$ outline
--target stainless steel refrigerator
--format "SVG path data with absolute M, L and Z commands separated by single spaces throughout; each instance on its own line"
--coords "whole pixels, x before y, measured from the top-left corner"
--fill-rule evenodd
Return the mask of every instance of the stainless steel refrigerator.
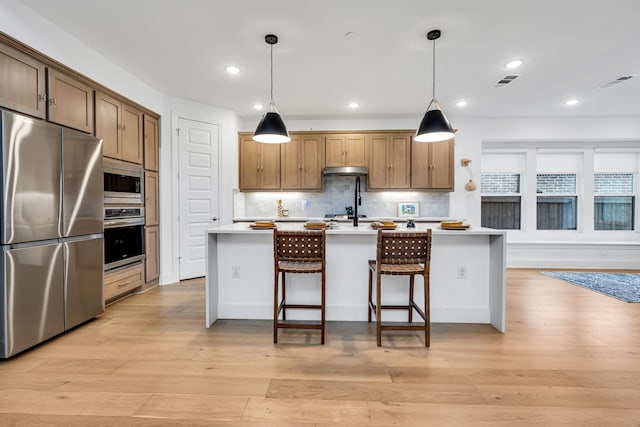
M 104 311 L 103 286 L 103 194 L 102 141 L 91 136 L 46 122 L 6 111 L 0 110 L 0 134 L 2 143 L 0 229 L 0 357 L 7 358 L 92 318 Z

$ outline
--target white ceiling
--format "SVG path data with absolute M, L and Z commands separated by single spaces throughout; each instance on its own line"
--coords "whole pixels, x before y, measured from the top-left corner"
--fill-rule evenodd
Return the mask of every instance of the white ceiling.
M 321 118 L 348 116 L 421 117 L 431 97 L 432 42 L 426 39 L 427 30 L 442 29 L 442 36 L 437 42 L 437 97 L 449 117 L 496 117 L 640 115 L 640 1 L 636 0 L 448 0 L 296 0 L 235 0 L 231 1 L 195 0 L 120 0 L 98 1 L 74 0 L 21 0 L 25 4 L 164 94 L 231 109 L 246 119 L 259 115 L 252 107 L 255 102 L 269 103 L 269 46 L 263 41 L 266 33 L 278 34 L 280 41 L 274 48 L 274 99 L 284 118 Z M 520 77 L 506 87 L 491 87 L 503 76 L 514 73 L 503 66 L 514 57 L 526 61 L 515 73 Z M 598 87 L 625 74 L 639 77 L 605 90 Z M 222 69 L 229 64 L 239 65 L 243 72 L 233 77 Z M 563 102 L 573 96 L 582 101 L 577 107 L 566 107 Z M 362 105 L 357 111 L 348 110 L 347 103 L 355 99 Z M 467 108 L 459 109 L 454 103 L 462 98 L 469 101 Z M 356 34 L 350 40 L 344 36 L 349 32 Z

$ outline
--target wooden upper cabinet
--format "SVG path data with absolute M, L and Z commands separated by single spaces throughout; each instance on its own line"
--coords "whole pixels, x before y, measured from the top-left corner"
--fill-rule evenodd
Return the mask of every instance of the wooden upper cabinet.
M 453 168 L 454 150 L 454 139 L 435 143 L 412 142 L 412 160 L 411 189 L 417 189 L 454 191 L 454 172 Z
M 281 159 L 280 148 L 280 144 L 265 144 L 254 141 L 250 135 L 242 135 L 239 139 L 239 186 L 241 191 L 250 190 L 275 190 L 280 189 L 280 163 Z
M 46 103 L 45 72 L 46 68 L 44 64 L 10 46 L 0 43 L 0 106 L 40 118 L 46 118 Z
M 367 164 L 369 172 L 367 184 L 368 188 L 374 190 L 405 189 L 410 188 L 411 168 L 411 134 L 372 134 L 366 136 L 366 142 L 365 146 L 366 150 Z
M 159 225 L 159 178 L 157 172 L 145 171 L 144 173 L 145 209 L 145 225 L 150 226 L 155 225 Z
M 291 142 L 282 145 L 281 150 L 281 188 L 284 190 L 318 190 L 322 189 L 322 170 L 324 166 L 325 145 L 323 136 L 316 134 L 291 134 Z
M 145 114 L 144 117 L 144 169 L 155 171 L 159 171 L 159 139 L 158 120 Z
M 141 111 L 126 104 L 122 104 L 122 160 L 140 164 L 142 164 L 143 158 L 143 115 Z
M 326 167 L 354 166 L 365 166 L 365 154 L 364 141 L 365 139 L 363 134 L 334 134 L 326 136 Z
M 96 92 L 95 101 L 95 112 L 96 128 L 95 133 L 96 137 L 103 139 L 103 156 L 118 159 L 122 159 L 122 152 L 121 133 L 120 129 L 121 125 L 122 106 L 120 102 L 111 97 L 100 92 Z
M 89 86 L 55 69 L 50 68 L 47 70 L 48 82 L 48 119 L 53 122 L 79 130 L 83 132 L 94 134 L 94 90 Z
M 96 136 L 103 139 L 103 156 L 135 163 L 142 164 L 143 158 L 143 115 L 141 111 L 103 93 L 96 92 Z

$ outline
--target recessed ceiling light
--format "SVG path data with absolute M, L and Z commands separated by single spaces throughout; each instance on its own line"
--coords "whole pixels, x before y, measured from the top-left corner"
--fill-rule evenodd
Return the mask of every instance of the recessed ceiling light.
M 578 99 L 570 99 L 566 101 L 565 100 L 565 105 L 570 106 L 574 106 L 580 103 Z
M 262 110 L 264 107 L 264 105 L 260 104 L 254 104 L 253 107 L 255 110 Z
M 517 68 L 523 64 L 523 60 L 517 59 L 519 60 L 513 60 L 504 65 L 506 66 L 505 67 L 509 69 L 513 69 Z
M 225 71 L 230 74 L 234 75 L 239 73 L 240 72 L 240 68 L 236 66 L 232 65 L 227 65 L 229 66 L 225 66 Z
M 468 102 L 464 100 L 459 100 L 461 101 L 456 102 L 456 106 L 461 108 L 466 106 Z
M 358 102 L 354 101 L 350 102 L 349 101 L 348 107 L 352 109 L 355 109 L 359 107 L 361 105 Z

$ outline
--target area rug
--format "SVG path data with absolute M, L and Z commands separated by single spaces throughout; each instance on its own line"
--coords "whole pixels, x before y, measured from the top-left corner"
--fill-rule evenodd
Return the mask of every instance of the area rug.
M 627 302 L 640 302 L 640 274 L 622 273 L 581 272 L 580 272 L 539 271 L 542 274 L 574 284 L 612 297 Z

